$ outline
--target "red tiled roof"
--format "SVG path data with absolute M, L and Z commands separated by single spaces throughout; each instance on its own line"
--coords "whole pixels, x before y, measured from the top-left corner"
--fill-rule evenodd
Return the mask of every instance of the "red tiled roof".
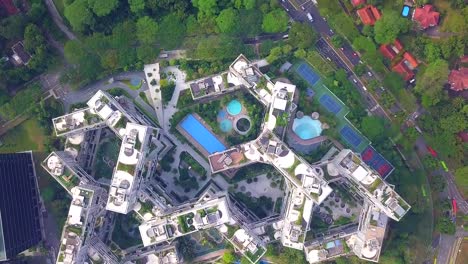
M 467 63 L 468 61 L 468 55 L 463 55 L 465 56 L 461 57 L 460 61 L 463 63 Z
M 382 44 L 379 49 L 383 56 L 391 60 L 393 60 L 395 58 L 396 54 L 394 50 L 393 51 L 389 44 Z
M 459 132 L 458 135 L 463 142 L 467 142 L 468 140 L 468 132 Z
M 366 0 L 351 0 L 352 5 L 354 6 L 358 6 L 362 4 L 365 4 L 366 2 Z
M 15 6 L 13 3 L 13 0 L 0 0 L 0 9 L 4 9 L 8 15 L 13 15 L 19 12 L 19 11 Z
M 421 8 L 416 8 L 413 14 L 413 20 L 417 21 L 420 25 L 422 29 L 425 29 L 429 27 L 438 25 L 440 15 L 438 11 L 437 13 L 432 5 L 425 5 Z
M 392 60 L 396 57 L 396 55 L 400 53 L 403 48 L 403 47 L 399 40 L 397 39 L 396 39 L 393 44 L 382 44 L 379 49 L 383 56 Z
M 461 68 L 458 70 L 452 70 L 449 75 L 448 80 L 451 86 L 451 89 L 456 91 L 460 91 L 468 89 L 468 68 Z
M 403 78 L 406 81 L 410 80 L 413 76 L 414 78 L 414 74 L 408 67 L 404 62 L 403 58 L 401 61 L 392 67 L 392 70 L 395 72 L 399 73 Z
M 381 15 L 379 10 L 375 7 L 371 5 L 369 5 L 365 7 L 357 10 L 357 13 L 364 25 L 374 25 L 377 20 L 381 18 Z
M 394 45 L 399 51 L 403 49 L 403 45 L 401 43 L 397 38 L 394 42 Z
M 405 52 L 403 56 L 404 56 L 404 57 L 410 64 L 413 68 L 416 68 L 419 64 L 412 54 L 408 52 Z

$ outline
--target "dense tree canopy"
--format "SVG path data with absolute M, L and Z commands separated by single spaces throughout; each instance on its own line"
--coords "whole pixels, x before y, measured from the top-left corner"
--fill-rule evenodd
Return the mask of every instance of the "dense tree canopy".
M 232 8 L 222 10 L 216 19 L 216 22 L 220 31 L 223 33 L 230 33 L 237 32 L 238 30 L 237 26 L 239 25 L 239 15 L 238 11 Z
M 289 32 L 289 39 L 291 43 L 291 44 L 300 49 L 311 48 L 318 38 L 318 35 L 316 31 L 309 25 L 305 23 L 293 23 Z
M 74 30 L 83 31 L 87 25 L 91 25 L 93 21 L 93 15 L 88 5 L 88 0 L 76 0 L 69 5 L 65 5 L 65 13 L 64 11 L 65 16 L 70 23 Z
M 284 10 L 280 9 L 276 9 L 266 14 L 263 19 L 262 27 L 265 32 L 271 33 L 275 33 L 282 32 L 286 31 L 288 22 L 289 19 L 287 14 Z
M 397 12 L 392 11 L 390 12 L 385 12 L 382 16 L 382 18 L 378 20 L 375 24 L 374 28 L 375 36 L 375 40 L 377 43 L 384 44 L 392 43 L 398 36 L 399 34 L 408 32 L 410 28 L 411 24 L 410 20 L 404 18 L 400 16 Z
M 367 116 L 362 119 L 361 127 L 362 131 L 369 139 L 373 141 L 377 141 L 383 137 L 385 133 L 384 120 L 378 117 L 368 116 Z
M 142 43 L 147 44 L 155 43 L 158 34 L 158 30 L 159 28 L 157 22 L 148 16 L 144 16 L 146 17 L 139 18 L 137 21 L 136 26 L 136 33 L 137 37 Z
M 418 74 L 418 81 L 416 86 L 416 90 L 422 95 L 422 104 L 426 107 L 430 107 L 438 103 L 443 97 L 443 86 L 446 82 L 449 71 L 448 68 L 448 64 L 446 61 L 439 59 L 434 62 L 429 64 L 425 70 L 422 73 Z
M 104 16 L 110 14 L 114 9 L 118 7 L 119 1 L 120 0 L 88 0 L 89 5 L 93 11 L 97 16 Z
M 130 9 L 132 12 L 137 14 L 141 12 L 145 9 L 145 0 L 128 0 L 128 2 Z

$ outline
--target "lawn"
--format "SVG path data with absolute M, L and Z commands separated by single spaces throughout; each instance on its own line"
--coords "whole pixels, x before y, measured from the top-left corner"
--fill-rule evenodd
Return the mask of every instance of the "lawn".
M 39 125 L 38 121 L 34 118 L 30 118 L 18 126 L 14 128 L 1 137 L 0 138 L 1 145 L 0 146 L 0 153 L 16 152 L 29 150 L 42 152 L 44 149 L 44 142 L 46 137 L 43 132 L 43 129 Z

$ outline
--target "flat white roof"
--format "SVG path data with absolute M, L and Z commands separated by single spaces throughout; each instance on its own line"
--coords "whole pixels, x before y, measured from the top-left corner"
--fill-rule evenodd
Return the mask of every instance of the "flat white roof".
M 358 166 L 355 171 L 351 174 L 356 180 L 360 182 L 367 176 L 369 172 L 362 166 Z
M 285 111 L 287 104 L 288 101 L 287 100 L 276 97 L 274 100 L 273 105 L 274 108 L 277 109 L 284 111 Z

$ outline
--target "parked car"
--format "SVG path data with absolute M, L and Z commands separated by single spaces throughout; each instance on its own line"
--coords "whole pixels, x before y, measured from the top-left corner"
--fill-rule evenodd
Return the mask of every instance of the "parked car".
M 307 13 L 307 18 L 308 18 L 310 22 L 314 22 L 314 20 L 311 14 L 309 13 Z

